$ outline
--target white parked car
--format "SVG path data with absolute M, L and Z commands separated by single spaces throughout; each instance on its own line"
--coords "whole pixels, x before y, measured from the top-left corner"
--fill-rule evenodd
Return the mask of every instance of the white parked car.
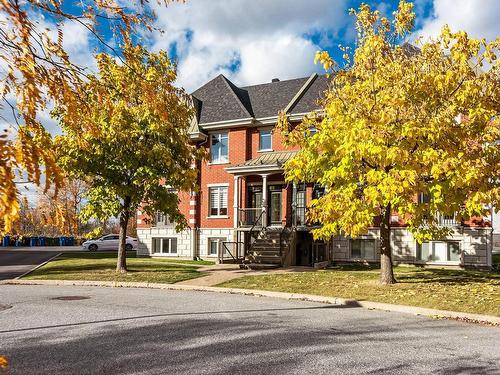
M 119 235 L 115 234 L 110 234 L 101 237 L 101 238 L 93 240 L 88 240 L 83 243 L 82 246 L 84 250 L 92 251 L 103 250 L 118 250 L 119 244 Z M 138 242 L 137 238 L 126 236 L 126 250 L 136 250 L 138 246 Z

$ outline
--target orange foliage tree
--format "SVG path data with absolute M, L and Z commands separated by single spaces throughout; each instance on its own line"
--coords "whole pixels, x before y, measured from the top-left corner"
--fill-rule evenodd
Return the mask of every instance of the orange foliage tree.
M 0 214 L 1 230 L 9 230 L 19 213 L 20 205 L 15 179 L 17 174 L 27 177 L 28 180 L 40 186 L 42 172 L 46 175 L 44 190 L 48 190 L 50 186 L 54 186 L 56 194 L 64 179 L 57 166 L 53 151 L 51 137 L 37 116 L 51 103 L 64 102 L 69 112 L 76 110 L 77 101 L 75 87 L 85 80 L 85 68 L 77 65 L 70 58 L 63 45 L 64 38 L 63 29 L 65 22 L 75 23 L 91 32 L 100 46 L 106 49 L 113 49 L 106 41 L 102 30 L 112 27 L 114 39 L 126 38 L 141 29 L 152 29 L 152 22 L 155 16 L 147 1 L 141 1 L 129 6 L 124 2 L 113 0 L 79 1 L 79 7 L 62 0 L 1 0 L 0 8 L 0 109 L 12 110 L 14 123 L 8 125 L 15 134 L 11 136 L 5 128 L 0 135 Z M 50 20 L 52 30 L 41 29 L 41 20 Z M 163 5 L 167 5 L 171 0 L 156 0 Z

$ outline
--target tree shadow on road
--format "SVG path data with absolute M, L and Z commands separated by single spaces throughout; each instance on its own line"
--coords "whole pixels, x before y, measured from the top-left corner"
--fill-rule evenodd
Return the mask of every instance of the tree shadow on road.
M 348 327 L 340 321 L 332 325 L 331 321 L 323 327 L 307 325 L 307 315 L 320 313 L 324 307 L 277 309 L 161 314 L 103 320 L 99 322 L 44 327 L 34 330 L 1 332 L 2 352 L 11 358 L 11 373 L 38 373 L 57 374 L 61 373 L 118 374 L 138 373 L 151 374 L 267 374 L 314 373 L 436 373 L 440 374 L 457 373 L 479 374 L 492 373 L 498 369 L 497 365 L 471 353 L 462 353 L 440 346 L 442 335 L 470 332 L 468 326 L 424 319 L 404 320 L 404 325 L 399 321 L 382 332 L 377 324 L 378 315 Z M 298 317 L 286 310 L 303 310 Z M 298 319 L 297 324 L 290 324 L 291 319 Z

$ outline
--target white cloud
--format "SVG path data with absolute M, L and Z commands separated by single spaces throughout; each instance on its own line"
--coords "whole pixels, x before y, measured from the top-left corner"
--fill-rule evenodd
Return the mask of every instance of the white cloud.
M 313 57 L 318 48 L 309 40 L 289 34 L 283 34 L 269 40 L 258 40 L 247 44 L 241 47 L 240 55 L 241 59 L 241 67 L 236 74 L 237 81 L 248 83 L 254 83 L 269 82 L 273 78 L 288 79 L 303 76 L 316 68 L 313 64 Z
M 500 1 L 496 0 L 435 0 L 432 15 L 423 21 L 421 30 L 416 32 L 416 36 L 423 36 L 425 38 L 438 36 L 443 25 L 448 24 L 452 31 L 464 30 L 471 36 L 477 38 L 485 38 L 490 41 L 500 35 Z
M 318 69 L 313 63 L 314 52 L 320 48 L 311 41 L 311 34 L 319 35 L 322 41 L 338 37 L 339 33 L 351 21 L 347 15 L 348 1 L 310 0 L 271 1 L 261 0 L 248 1 L 240 0 L 225 1 L 219 0 L 204 1 L 192 0 L 183 4 L 173 4 L 166 8 L 159 8 L 157 26 L 164 30 L 164 34 L 154 34 L 151 43 L 154 50 L 175 48 L 178 57 L 179 83 L 190 92 L 221 72 L 238 84 L 253 84 L 267 81 L 274 77 L 282 79 L 304 76 Z

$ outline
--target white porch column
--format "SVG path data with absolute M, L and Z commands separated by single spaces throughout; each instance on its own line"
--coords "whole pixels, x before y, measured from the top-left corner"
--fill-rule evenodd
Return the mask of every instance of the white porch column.
M 265 228 L 267 225 L 267 205 L 268 207 L 267 200 L 268 200 L 267 193 L 267 179 L 268 175 L 266 173 L 265 175 L 261 175 L 263 180 L 262 191 L 262 210 L 264 213 L 262 217 L 262 224 Z
M 239 180 L 240 176 L 235 175 L 234 178 L 234 182 L 233 203 L 233 209 L 234 217 L 233 222 L 234 228 L 238 228 L 238 218 L 239 198 L 240 194 L 239 193 L 240 187 Z

